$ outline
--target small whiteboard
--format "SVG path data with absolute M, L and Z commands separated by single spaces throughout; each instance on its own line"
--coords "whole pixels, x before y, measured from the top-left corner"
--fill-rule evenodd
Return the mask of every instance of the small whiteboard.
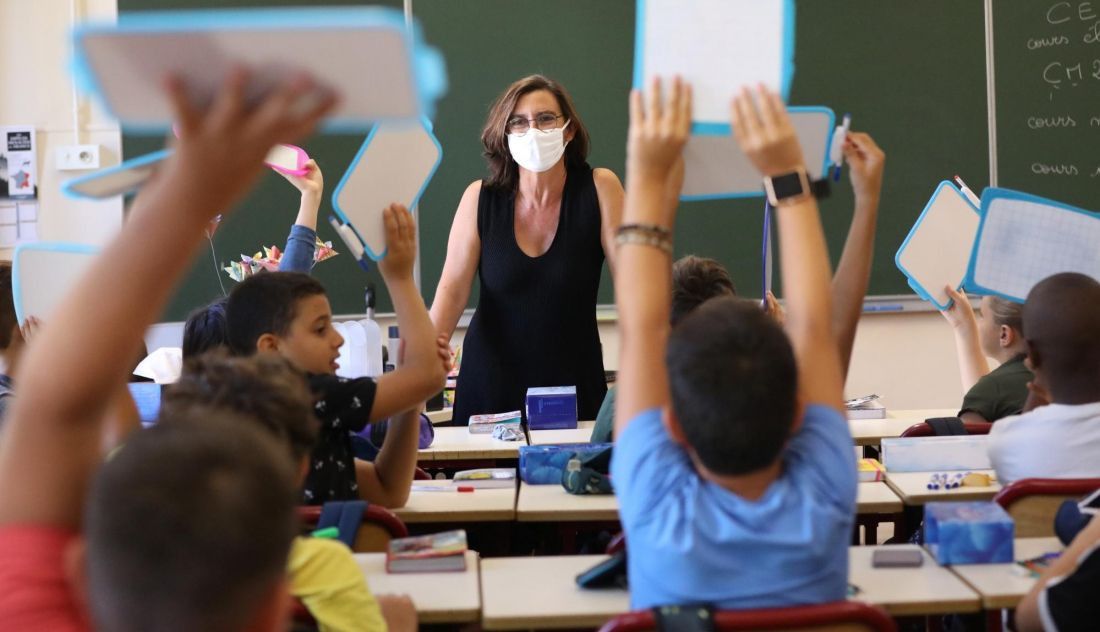
M 100 170 L 87 175 L 66 181 L 61 188 L 67 196 L 75 198 L 102 199 L 131 193 L 139 189 L 153 174 L 161 162 L 172 154 L 172 150 L 166 149 L 125 161 L 116 166 Z
M 374 7 L 312 8 L 138 12 L 121 15 L 117 23 L 79 26 L 74 33 L 77 81 L 100 97 L 105 107 L 128 131 L 161 133 L 169 129 L 174 114 L 162 86 L 166 76 L 173 73 L 182 78 L 196 103 L 210 103 L 234 66 L 245 66 L 251 73 L 246 95 L 254 102 L 297 73 L 305 73 L 340 94 L 340 102 L 325 124 L 326 131 L 364 132 L 376 120 L 415 118 L 430 114 L 435 100 L 446 91 L 446 79 L 442 58 L 436 50 L 419 44 L 415 31 L 410 41 L 401 11 Z
M 742 151 L 728 123 L 708 127 L 705 131 L 692 133 L 684 149 L 685 174 L 681 200 L 690 201 L 758 196 L 763 198 L 764 194 L 761 175 Z M 787 108 L 801 145 L 811 180 L 821 179 L 827 172 L 828 155 L 835 126 L 835 115 L 831 109 L 817 106 L 801 106 Z
M 54 310 L 87 271 L 99 252 L 98 248 L 83 244 L 56 242 L 38 242 L 16 246 L 13 256 L 12 265 L 13 303 L 18 320 L 21 324 L 30 316 L 35 316 L 45 323 L 50 321 Z
M 755 86 L 762 83 L 786 99 L 794 71 L 794 1 L 789 0 L 637 0 L 633 87 L 643 90 L 655 76 L 667 81 L 677 74 L 693 86 L 693 121 L 698 124 L 729 124 L 731 98 L 744 86 Z
M 418 123 L 383 123 L 376 126 L 367 138 L 333 193 L 333 208 L 343 222 L 350 225 L 364 245 L 366 254 L 374 261 L 385 257 L 386 248 L 383 210 L 392 203 L 401 203 L 411 211 L 416 205 L 435 172 L 442 157 L 442 148 L 425 120 Z
M 909 280 L 909 284 L 920 297 L 930 302 L 941 311 L 951 306 L 951 300 L 944 288 L 949 285 L 956 290 L 962 287 L 980 220 L 979 210 L 971 204 L 961 190 L 948 181 L 943 181 L 938 186 L 896 254 L 894 263 Z
M 1035 284 L 1052 275 L 1064 272 L 1078 272 L 1100 280 L 1100 214 L 1021 192 L 1006 189 L 994 188 L 985 190 L 982 197 L 983 214 L 967 272 L 966 285 L 971 291 L 998 296 L 1022 303 Z

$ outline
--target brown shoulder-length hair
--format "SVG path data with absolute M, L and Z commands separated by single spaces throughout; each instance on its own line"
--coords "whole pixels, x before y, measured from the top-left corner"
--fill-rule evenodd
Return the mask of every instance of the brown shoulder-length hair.
M 578 114 L 568 93 L 560 83 L 538 74 L 525 77 L 512 83 L 492 104 L 481 137 L 484 149 L 483 154 L 487 159 L 490 175 L 487 181 L 488 186 L 514 190 L 518 182 L 518 166 L 510 154 L 507 138 L 507 124 L 519 99 L 528 93 L 545 90 L 553 94 L 563 115 L 574 135 L 565 149 L 566 169 L 588 166 L 586 161 L 589 149 L 589 135 L 587 129 Z

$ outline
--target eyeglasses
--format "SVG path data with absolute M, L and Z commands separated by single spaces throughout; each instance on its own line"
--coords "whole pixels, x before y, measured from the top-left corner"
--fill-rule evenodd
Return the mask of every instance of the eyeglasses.
M 521 136 L 527 133 L 533 123 L 537 130 L 546 131 L 557 128 L 557 120 L 565 117 L 548 112 L 543 112 L 536 115 L 533 119 L 529 119 L 519 116 L 512 117 L 508 120 L 506 129 L 509 134 Z

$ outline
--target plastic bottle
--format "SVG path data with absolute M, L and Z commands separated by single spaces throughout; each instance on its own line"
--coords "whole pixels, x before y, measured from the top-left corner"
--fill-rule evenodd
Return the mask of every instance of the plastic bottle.
M 363 328 L 365 334 L 366 376 L 377 377 L 383 374 L 383 362 L 382 355 L 383 343 L 380 325 L 374 320 L 375 308 L 375 288 L 372 283 L 365 288 L 366 318 L 358 322 Z

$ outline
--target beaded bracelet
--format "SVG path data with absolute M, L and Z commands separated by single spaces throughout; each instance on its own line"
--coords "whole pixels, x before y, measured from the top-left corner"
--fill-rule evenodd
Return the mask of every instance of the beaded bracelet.
M 665 228 L 657 226 L 632 224 L 621 226 L 617 231 L 615 239 L 616 245 L 629 244 L 643 245 L 658 248 L 671 256 L 673 251 L 671 231 Z

